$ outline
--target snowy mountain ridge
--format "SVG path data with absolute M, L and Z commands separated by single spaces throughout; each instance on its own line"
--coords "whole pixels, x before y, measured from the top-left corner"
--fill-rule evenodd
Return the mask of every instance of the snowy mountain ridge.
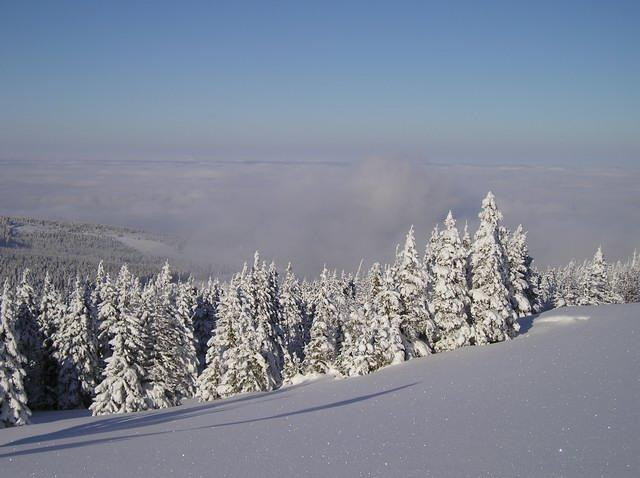
M 32 426 L 0 430 L 0 468 L 5 476 L 77 476 L 81 469 L 85 476 L 186 476 L 295 476 L 322 477 L 326 476 L 543 477 L 639 476 L 640 470 L 640 417 L 637 404 L 640 398 L 640 354 L 638 347 L 640 304 L 562 308 L 520 320 L 521 332 L 514 340 L 480 347 L 468 347 L 405 362 L 362 377 L 339 380 L 324 378 L 281 388 L 272 392 L 244 395 L 202 404 L 192 400 L 177 408 L 105 417 L 90 417 L 87 410 L 35 412 Z

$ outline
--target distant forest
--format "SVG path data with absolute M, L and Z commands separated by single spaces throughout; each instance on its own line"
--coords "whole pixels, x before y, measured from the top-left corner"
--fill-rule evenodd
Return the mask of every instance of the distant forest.
M 130 238 L 150 240 L 165 245 L 179 253 L 182 246 L 177 239 L 167 236 L 154 235 L 128 228 L 101 225 L 63 222 L 22 217 L 0 216 L 0 275 L 13 283 L 17 283 L 25 269 L 31 269 L 34 280 L 34 287 L 39 288 L 47 271 L 53 285 L 58 288 L 66 289 L 72 286 L 76 275 L 86 278 L 93 276 L 98 265 L 102 261 L 105 271 L 115 275 L 123 263 L 127 263 L 132 273 L 144 279 L 149 278 L 157 273 L 168 258 L 143 252 L 132 247 L 123 242 L 122 238 Z M 180 280 L 192 275 L 197 279 L 204 279 L 212 275 L 224 275 L 230 272 L 219 268 L 196 264 L 172 258 L 173 271 Z

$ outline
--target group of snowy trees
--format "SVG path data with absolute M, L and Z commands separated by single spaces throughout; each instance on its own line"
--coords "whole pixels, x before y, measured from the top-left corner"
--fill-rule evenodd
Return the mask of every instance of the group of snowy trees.
M 612 265 L 606 263 L 601 247 L 599 247 L 592 260 L 577 264 L 574 260 L 564 267 L 552 268 L 548 269 L 542 276 L 539 288 L 540 296 L 540 302 L 545 309 L 567 306 L 592 305 L 611 303 L 631 303 L 640 302 L 640 258 L 635 252 L 632 258 L 624 262 L 620 261 Z
M 366 274 L 347 275 L 324 269 L 316 282 L 299 281 L 289 264 L 282 280 L 274 264 L 267 265 L 256 253 L 254 261 L 224 285 L 212 280 L 198 287 L 192 280 L 175 283 L 168 264 L 154 277 L 143 282 L 124 265 L 115 279 L 100 266 L 93 281 L 77 277 L 72 291 L 57 291 L 47 276 L 38 295 L 32 287 L 28 269 L 15 288 L 5 280 L 0 306 L 0 424 L 8 426 L 28 423 L 31 409 L 88 407 L 95 415 L 171 407 L 192 396 L 207 401 L 249 392 L 274 390 L 299 375 L 332 373 L 347 376 L 364 375 L 391 364 L 460 347 L 498 342 L 514 337 L 518 332 L 518 318 L 553 306 L 639 300 L 640 290 L 640 259 L 608 267 L 599 249 L 592 262 L 549 271 L 541 276 L 533 267 L 522 226 L 511 232 L 505 228 L 491 192 L 483 200 L 479 227 L 472 240 L 465 225 L 462 237 L 450 212 L 441 228 L 435 227 L 421 259 L 412 227 L 402 247 L 398 247 L 392 265 L 374 264 Z

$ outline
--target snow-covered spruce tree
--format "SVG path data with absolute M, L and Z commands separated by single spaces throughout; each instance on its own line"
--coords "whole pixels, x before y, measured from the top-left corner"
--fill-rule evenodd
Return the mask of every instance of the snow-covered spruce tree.
M 27 398 L 25 390 L 25 371 L 23 366 L 27 359 L 20 353 L 16 338 L 14 327 L 15 318 L 14 313 L 14 304 L 9 281 L 5 279 L 2 296 L 0 300 L 0 428 L 29 424 L 31 412 L 27 404 Z
M 47 271 L 43 284 L 39 306 L 38 323 L 43 338 L 42 359 L 42 376 L 43 398 L 42 407 L 48 409 L 53 409 L 57 407 L 57 383 L 59 371 L 58 363 L 55 357 L 55 350 L 53 342 L 55 334 L 64 311 L 64 306 L 61 296 L 55 289 L 50 279 L 49 273 Z
M 189 278 L 187 282 L 179 285 L 176 300 L 176 310 L 182 330 L 180 334 L 180 347 L 185 360 L 185 366 L 182 370 L 181 379 L 183 397 L 191 397 L 194 395 L 197 376 L 198 364 L 194 331 L 193 319 L 198 305 L 198 293 L 193 283 L 193 279 Z
M 521 317 L 531 314 L 533 311 L 533 307 L 537 301 L 536 285 L 534 282 L 534 276 L 531 267 L 533 260 L 529 255 L 526 243 L 526 235 L 521 224 L 507 239 L 506 248 L 508 262 L 509 278 L 509 283 L 511 286 L 512 305 L 517 315 Z
M 579 305 L 595 305 L 618 302 L 617 298 L 614 293 L 611 286 L 608 275 L 608 265 L 605 261 L 601 246 L 598 248 L 592 260 L 586 267 L 583 272 L 581 282 L 581 292 L 579 300 Z
M 26 358 L 24 366 L 26 374 L 25 389 L 27 394 L 29 407 L 33 409 L 43 408 L 46 404 L 42 378 L 43 370 L 43 343 L 44 339 L 38 323 L 38 309 L 36 301 L 36 295 L 31 284 L 31 274 L 29 269 L 25 269 L 16 291 L 15 302 L 15 312 L 16 316 L 15 329 L 20 354 Z
M 267 375 L 264 381 L 267 385 L 265 390 L 271 390 L 280 386 L 282 382 L 281 372 L 284 365 L 284 357 L 283 346 L 284 342 L 280 320 L 280 306 L 278 300 L 278 291 L 277 276 L 274 265 L 269 271 L 265 263 L 260 264 L 259 253 L 255 252 L 254 264 L 246 280 L 241 285 L 249 301 L 249 317 L 255 321 L 256 332 L 261 344 L 260 351 L 267 365 Z M 250 319 L 248 326 L 253 325 Z
M 489 192 L 482 204 L 482 210 L 479 215 L 480 224 L 473 241 L 471 259 L 471 293 L 472 301 L 471 314 L 474 327 L 475 343 L 480 344 L 499 342 L 516 335 L 519 329 L 511 303 L 508 287 L 508 271 L 507 260 L 504 248 L 500 240 L 500 224 L 502 215 L 497 208 L 493 194 Z
M 275 385 L 272 378 L 269 364 L 264 356 L 264 333 L 259 320 L 254 314 L 256 310 L 253 279 L 255 268 L 245 281 L 246 276 L 241 275 L 238 287 L 234 290 L 238 296 L 236 302 L 236 314 L 230 324 L 236 344 L 224 351 L 222 359 L 224 372 L 220 378 L 220 384 L 217 389 L 218 393 L 223 397 L 228 397 L 236 394 L 272 390 Z
M 150 333 L 153 338 L 153 345 L 148 373 L 149 382 L 148 387 L 149 397 L 154 408 L 165 408 L 178 405 L 183 397 L 184 389 L 183 379 L 189 367 L 188 358 L 181 347 L 182 339 L 179 335 L 184 331 L 175 309 L 174 296 L 174 289 L 171 279 L 170 265 L 166 262 L 153 284 L 153 299 L 150 305 L 151 311 Z
M 145 388 L 145 369 L 147 353 L 146 348 L 148 341 L 147 332 L 145 328 L 145 317 L 142 308 L 143 302 L 140 290 L 137 286 L 129 289 L 126 305 L 119 315 L 112 328 L 113 333 L 112 346 L 113 352 L 106 360 L 106 367 L 103 373 L 103 378 L 96 388 L 94 401 L 89 408 L 94 415 L 100 415 L 116 413 L 125 413 L 146 410 L 149 406 L 149 402 Z
M 111 354 L 111 347 L 110 343 L 113 338 L 115 325 L 118 323 L 120 314 L 119 309 L 120 304 L 128 294 L 130 286 L 130 276 L 126 264 L 122 266 L 117 282 L 118 289 L 114 286 L 108 273 L 104 276 L 100 289 L 100 300 L 97 311 L 98 333 L 98 351 L 101 362 L 104 362 Z
M 425 292 L 428 298 L 434 285 L 434 277 L 433 270 L 435 263 L 436 246 L 440 232 L 438 223 L 436 224 L 427 243 L 423 260 L 423 266 L 425 281 Z
M 279 298 L 281 318 L 286 348 L 285 362 L 283 372 L 284 378 L 289 379 L 298 373 L 300 365 L 304 357 L 304 348 L 305 344 L 304 333 L 304 308 L 299 284 L 292 270 L 290 262 L 287 267 L 286 275 L 281 288 Z
M 538 305 L 538 310 L 535 312 L 541 312 L 555 308 L 554 301 L 557 293 L 558 281 L 558 276 L 556 268 L 548 268 L 544 273 L 540 274 L 540 278 L 538 290 L 539 290 Z
M 392 270 L 388 266 L 383 273 L 380 269 L 380 265 L 376 263 L 372 267 L 367 279 L 368 285 L 367 299 L 365 300 L 364 311 L 368 325 L 373 329 L 373 351 L 374 363 L 371 370 L 403 362 L 405 358 L 405 353 L 402 335 L 400 331 L 402 306 L 399 294 L 394 283 Z
M 102 301 L 102 289 L 103 289 L 107 274 L 104 268 L 103 260 L 100 260 L 97 269 L 95 281 L 92 288 L 90 298 L 90 309 L 92 320 L 92 329 L 99 335 L 100 327 L 99 309 Z M 98 354 L 101 361 L 101 366 L 103 365 L 101 356 L 100 355 L 100 345 L 98 342 Z
M 221 289 L 218 280 L 213 281 L 210 277 L 207 285 L 199 293 L 197 299 L 197 305 L 193 320 L 194 332 L 196 343 L 196 351 L 198 359 L 198 375 L 202 373 L 206 367 L 206 358 L 208 347 L 208 343 L 212 336 L 218 316 L 218 309 L 221 297 Z
M 466 256 L 451 211 L 444 222 L 445 227 L 439 234 L 434 244 L 434 257 L 432 271 L 434 279 L 430 300 L 433 311 L 433 318 L 438 331 L 438 339 L 433 349 L 438 352 L 455 349 L 470 344 L 473 334 L 468 322 L 470 320 L 468 315 L 470 303 L 466 279 Z
M 346 376 L 356 376 L 369 374 L 377 368 L 374 345 L 374 339 L 376 330 L 367 320 L 363 304 L 358 303 L 354 297 L 348 300 L 348 308 L 349 314 L 347 319 L 344 324 L 343 329 L 344 339 L 338 356 L 337 365 L 340 373 Z
M 304 373 L 327 373 L 333 370 L 337 353 L 337 318 L 339 313 L 336 303 L 336 295 L 335 284 L 332 280 L 331 275 L 325 266 L 322 272 L 317 290 L 317 294 L 313 301 L 315 305 L 315 311 L 310 340 L 305 349 L 305 355 L 303 366 Z
M 317 296 L 318 281 L 309 282 L 305 278 L 301 284 L 300 288 L 303 308 L 304 308 L 304 324 L 303 328 L 304 332 L 304 339 L 305 347 L 309 343 L 311 336 L 311 330 L 315 315 L 315 299 Z
M 405 352 L 408 358 L 423 356 L 428 354 L 435 338 L 435 327 L 429 313 L 426 297 L 427 281 L 425 270 L 418 257 L 415 242 L 413 225 L 407 235 L 404 246 L 397 254 L 395 263 L 393 267 L 394 281 L 401 300 L 401 330 L 403 335 Z
M 624 303 L 635 303 L 640 302 L 640 259 L 634 250 L 633 258 L 623 263 L 619 262 L 616 266 L 613 272 L 614 278 L 614 291 L 617 297 Z
M 55 350 L 54 354 L 59 364 L 58 387 L 58 404 L 61 409 L 67 409 L 87 406 L 91 403 L 100 372 L 99 367 L 95 337 L 91 329 L 91 317 L 89 308 L 90 294 L 86 284 L 78 276 L 67 308 L 59 323 L 58 329 L 54 336 L 53 345 Z
M 580 293 L 579 277 L 582 269 L 577 266 L 573 260 L 566 266 L 557 271 L 557 285 L 553 299 L 553 303 L 554 307 L 573 306 L 578 305 Z
M 196 397 L 203 401 L 209 401 L 221 398 L 222 396 L 219 390 L 222 376 L 226 370 L 224 362 L 225 352 L 231 348 L 235 347 L 237 342 L 232 325 L 239 318 L 241 309 L 241 294 L 238 289 L 240 281 L 240 275 L 235 275 L 222 295 L 218 311 L 218 317 L 213 335 L 208 342 L 208 348 L 206 359 L 207 368 L 198 376 Z

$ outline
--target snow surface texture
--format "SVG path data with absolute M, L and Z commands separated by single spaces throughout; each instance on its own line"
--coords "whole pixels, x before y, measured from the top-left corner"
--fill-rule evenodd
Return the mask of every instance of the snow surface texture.
M 640 350 L 637 345 L 640 333 L 640 305 L 611 305 L 594 307 L 567 308 L 520 320 L 522 334 L 512 341 L 480 347 L 471 347 L 417 359 L 361 377 L 342 380 L 322 379 L 300 383 L 268 393 L 251 394 L 203 404 L 193 401 L 178 408 L 104 417 L 90 417 L 85 410 L 34 413 L 33 425 L 0 430 L 0 476 L 5 477 L 94 476 L 98 477 L 169 476 L 192 477 L 322 477 L 395 476 L 418 477 L 640 477 Z

